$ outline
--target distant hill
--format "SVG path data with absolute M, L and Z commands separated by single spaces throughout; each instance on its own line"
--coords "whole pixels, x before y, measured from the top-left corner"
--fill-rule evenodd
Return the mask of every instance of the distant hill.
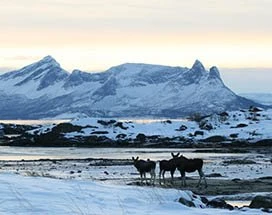
M 245 94 L 240 94 L 240 96 L 242 96 L 246 98 L 250 99 L 258 103 L 265 104 L 263 105 L 268 105 L 272 106 L 272 93 L 243 93 Z

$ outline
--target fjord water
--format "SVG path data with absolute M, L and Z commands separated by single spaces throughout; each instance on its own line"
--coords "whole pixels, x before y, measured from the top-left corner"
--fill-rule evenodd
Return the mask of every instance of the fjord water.
M 25 125 L 39 125 L 52 124 L 56 124 L 63 123 L 71 121 L 70 119 L 48 119 L 32 120 L 24 120 L 19 119 L 15 120 L 0 120 L 0 123 L 7 124 Z
M 86 148 L 64 147 L 22 147 L 0 146 L 0 160 L 23 160 L 54 159 L 73 159 L 94 158 L 117 159 L 131 159 L 132 156 L 138 156 L 143 159 L 149 158 L 155 160 L 169 159 L 171 156 L 171 152 L 179 153 L 191 158 L 201 157 L 207 161 L 211 160 L 220 160 L 226 157 L 246 157 L 250 155 L 246 153 L 241 154 L 239 153 L 203 153 L 195 152 L 194 153 L 195 149 L 181 149 L 159 148 L 151 149 L 153 148 Z

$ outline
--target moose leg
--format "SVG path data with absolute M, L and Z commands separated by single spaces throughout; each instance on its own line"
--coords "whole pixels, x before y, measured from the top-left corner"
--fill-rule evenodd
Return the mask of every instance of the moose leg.
M 174 171 L 171 171 L 171 184 L 173 184 L 174 176 Z
M 185 175 L 185 171 L 180 171 L 181 177 L 182 179 L 181 186 L 185 186 L 184 187 L 186 186 Z
M 150 183 L 154 185 L 155 184 L 155 180 L 156 176 L 155 171 L 153 168 L 150 173 L 151 173 L 151 179 Z M 151 182 L 152 180 L 153 178 L 153 182 Z
M 161 186 L 161 178 L 162 170 L 160 170 L 159 175 L 159 183 Z
M 202 177 L 205 183 L 205 187 L 207 187 L 207 183 L 206 180 L 205 175 L 202 170 L 201 168 L 199 171 L 199 174 L 200 178 L 197 186 L 199 186 L 201 182 L 202 179 Z
M 163 177 L 163 181 L 165 185 L 165 170 L 164 169 L 162 175 Z
M 147 185 L 147 181 L 146 174 L 144 171 L 143 176 L 144 174 L 144 179 L 146 182 Z
M 143 184 L 143 173 L 142 172 L 140 173 L 141 185 Z
M 186 184 L 186 176 L 184 171 L 183 176 L 183 181 L 184 187 L 188 186 Z
M 153 170 L 154 176 L 153 181 L 154 179 L 153 184 L 154 185 L 155 184 L 156 176 L 156 174 L 155 169 Z
M 203 175 L 203 177 L 205 184 L 205 188 L 207 188 L 208 187 L 205 175 Z
M 198 183 L 196 187 L 199 187 L 202 179 L 202 175 L 200 170 L 199 172 L 199 179 Z

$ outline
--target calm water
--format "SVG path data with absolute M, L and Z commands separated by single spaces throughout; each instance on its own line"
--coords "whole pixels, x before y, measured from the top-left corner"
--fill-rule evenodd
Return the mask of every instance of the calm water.
M 53 147 L 20 147 L 0 146 L 0 160 L 18 160 L 25 159 L 23 160 L 43 159 L 47 158 L 49 159 L 82 158 L 107 158 L 112 159 L 116 158 L 125 159 L 131 159 L 132 156 L 138 156 L 141 158 L 145 159 L 149 158 L 154 160 L 158 160 L 167 159 L 171 158 L 171 152 L 175 153 L 179 152 L 185 156 L 191 158 L 203 158 L 207 163 L 211 160 L 217 160 L 223 157 L 245 157 L 249 154 L 241 154 L 219 153 L 195 153 L 194 150 L 196 149 L 172 149 L 158 148 L 154 149 L 146 148 L 75 148 L 69 147 L 65 148 Z
M 229 200 L 225 201 L 229 204 L 231 204 L 233 206 L 241 207 L 245 206 L 249 206 L 251 202 L 252 201 L 239 200 L 241 201 L 237 200 Z
M 71 119 L 52 119 L 34 120 L 1 120 L 0 118 L 0 123 L 8 124 L 27 125 L 40 125 L 53 124 L 57 124 L 71 121 Z M 121 118 L 118 120 L 123 121 L 131 121 L 135 123 L 140 123 L 145 124 L 157 122 L 161 122 L 169 119 L 160 118 L 158 119 L 148 119 L 142 118 L 144 119 L 136 118 Z M 187 119 L 179 118 L 177 119 L 170 119 L 171 121 L 175 121 L 180 122 L 187 121 Z
M 9 124 L 26 125 L 38 125 L 53 124 L 57 124 L 72 121 L 69 119 L 46 119 L 42 120 L 0 120 L 0 123 Z

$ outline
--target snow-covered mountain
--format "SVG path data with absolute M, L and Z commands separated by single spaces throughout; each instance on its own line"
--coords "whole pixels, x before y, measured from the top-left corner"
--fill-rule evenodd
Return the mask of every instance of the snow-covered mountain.
M 192 68 L 142 64 L 136 64 L 128 63 L 113 67 L 104 72 L 98 73 L 91 73 L 75 70 L 71 73 L 66 72 L 54 58 L 48 56 L 37 62 L 18 70 L 6 73 L 0 76 L 0 118 L 5 119 L 33 119 L 53 117 L 65 114 L 85 114 L 89 116 L 102 117 L 181 117 L 196 113 L 206 114 L 249 107 L 251 105 L 258 105 L 252 101 L 244 98 L 237 95 L 224 85 L 217 68 L 213 67 L 207 72 L 200 61 L 196 60 Z

